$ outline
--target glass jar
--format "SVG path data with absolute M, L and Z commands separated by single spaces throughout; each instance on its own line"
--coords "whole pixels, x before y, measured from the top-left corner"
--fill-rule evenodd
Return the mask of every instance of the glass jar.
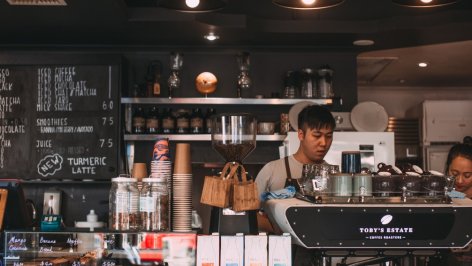
M 142 230 L 149 231 L 169 231 L 169 194 L 166 179 L 162 178 L 145 178 L 143 181 L 143 187 L 140 193 L 140 216 L 142 224 Z
M 316 78 L 314 70 L 310 68 L 306 68 L 301 71 L 301 88 L 300 95 L 301 93 L 301 98 L 315 98 L 319 95 L 317 95 L 316 82 Z
M 205 131 L 207 134 L 211 134 L 212 132 L 212 127 L 213 117 L 216 113 L 216 110 L 213 108 L 208 108 L 205 117 Z
M 134 109 L 132 121 L 132 133 L 135 134 L 140 134 L 145 133 L 145 119 L 144 112 L 142 107 L 138 107 Z
M 318 79 L 319 97 L 322 98 L 330 98 L 334 97 L 334 93 L 333 86 L 332 81 L 333 83 L 333 75 L 334 71 L 327 66 L 325 66 L 319 69 L 318 70 Z
M 200 134 L 204 133 L 204 121 L 202 113 L 200 108 L 194 108 L 192 114 L 190 118 L 190 133 L 195 134 Z
M 180 109 L 176 112 L 178 113 L 176 120 L 176 133 L 183 134 L 188 134 L 190 130 L 190 120 L 186 109 Z
M 139 230 L 140 228 L 139 213 L 139 194 L 138 183 L 136 178 L 128 178 L 127 189 L 128 189 L 129 197 L 129 229 L 132 230 Z
M 294 71 L 288 71 L 286 74 L 284 81 L 284 87 L 282 95 L 283 98 L 288 98 L 290 99 L 297 98 L 297 90 L 295 80 L 295 76 L 296 76 Z
M 112 178 L 112 183 L 109 195 L 109 228 L 112 230 L 120 230 L 124 231 L 133 229 L 137 229 L 138 224 L 137 217 L 138 198 L 139 194 L 137 187 L 137 179 L 123 176 Z
M 172 109 L 170 108 L 166 108 L 163 113 L 161 121 L 162 121 L 162 133 L 167 134 L 171 134 L 175 132 L 175 120 L 172 114 Z
M 159 133 L 159 111 L 157 107 L 152 107 L 149 111 L 147 116 L 146 119 L 146 133 L 151 134 L 155 134 Z

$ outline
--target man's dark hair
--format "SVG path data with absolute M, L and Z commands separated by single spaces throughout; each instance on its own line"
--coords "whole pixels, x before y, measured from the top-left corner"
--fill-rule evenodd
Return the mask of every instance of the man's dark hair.
M 336 124 L 334 119 L 330 111 L 324 107 L 319 105 L 311 105 L 306 107 L 299 113 L 298 118 L 298 127 L 304 131 L 308 128 L 311 129 L 318 129 L 325 128 L 334 129 Z
M 460 156 L 472 161 L 472 140 L 470 136 L 468 136 L 464 138 L 464 143 L 455 144 L 449 151 L 447 158 L 446 165 L 446 170 L 445 168 L 446 174 L 449 170 L 450 165 L 455 158 Z

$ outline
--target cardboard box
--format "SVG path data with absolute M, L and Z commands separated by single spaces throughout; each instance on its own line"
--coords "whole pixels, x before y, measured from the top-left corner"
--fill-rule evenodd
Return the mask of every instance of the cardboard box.
M 269 255 L 268 264 L 270 266 L 292 266 L 291 251 L 291 238 L 290 234 L 284 234 L 280 236 L 272 235 L 269 236 L 269 252 L 268 257 Z
M 221 242 L 220 265 L 222 266 L 243 266 L 244 260 L 244 237 L 242 234 L 238 234 L 235 236 L 221 236 Z
M 214 234 L 210 235 L 197 235 L 197 261 L 196 266 L 219 266 L 220 258 L 220 238 L 219 234 Z
M 259 235 L 245 235 L 244 252 L 245 264 L 243 265 L 250 266 L 268 266 L 268 238 L 266 234 L 261 234 Z

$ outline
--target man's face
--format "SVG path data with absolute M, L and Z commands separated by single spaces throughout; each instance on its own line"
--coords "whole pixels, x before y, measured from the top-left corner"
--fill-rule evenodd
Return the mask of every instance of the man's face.
M 318 163 L 322 162 L 332 143 L 333 137 L 333 129 L 326 127 L 325 128 L 313 129 L 306 128 L 305 132 L 301 129 L 298 130 L 298 135 L 300 142 L 300 146 L 305 156 L 313 162 Z

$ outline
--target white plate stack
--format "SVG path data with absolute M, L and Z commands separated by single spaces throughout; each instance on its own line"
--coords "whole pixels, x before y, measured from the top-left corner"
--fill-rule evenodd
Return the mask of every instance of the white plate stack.
M 174 170 L 172 188 L 172 227 L 174 232 L 188 232 L 192 230 L 191 226 L 192 218 L 192 170 L 191 161 L 190 144 L 186 143 L 178 143 L 176 146 L 176 152 L 174 164 Z

